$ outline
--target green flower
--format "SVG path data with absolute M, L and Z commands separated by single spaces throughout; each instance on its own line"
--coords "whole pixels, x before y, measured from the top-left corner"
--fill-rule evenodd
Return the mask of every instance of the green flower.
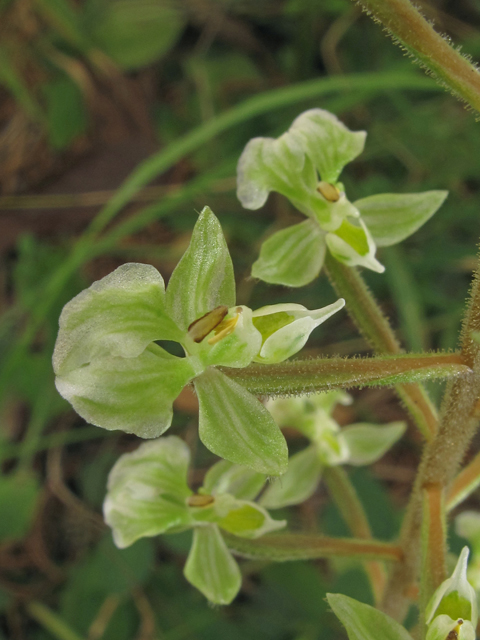
M 270 475 L 280 475 L 286 470 L 288 455 L 285 439 L 269 413 L 258 399 L 215 367 L 244 368 L 254 360 L 262 362 L 280 362 L 302 348 L 314 328 L 344 306 L 343 299 L 318 311 L 309 311 L 299 305 L 279 305 L 253 312 L 248 307 L 235 305 L 235 284 L 232 263 L 219 222 L 207 206 L 199 216 L 189 247 L 172 274 L 166 292 L 162 277 L 153 266 L 133 263 L 122 266 L 78 295 L 64 307 L 60 319 L 60 328 L 53 356 L 57 390 L 87 422 L 108 429 L 118 429 L 146 438 L 154 438 L 165 432 L 171 424 L 173 402 L 186 384 L 193 381 L 200 405 L 199 434 L 202 441 L 212 452 L 228 460 Z M 173 341 L 182 345 L 185 357 L 173 356 L 160 346 L 156 341 Z
M 447 196 L 447 191 L 431 191 L 418 194 L 384 194 L 368 197 L 351 203 L 347 198 L 342 184 L 338 179 L 345 165 L 353 160 L 364 150 L 366 131 L 352 132 L 332 114 L 322 109 L 312 109 L 298 116 L 288 131 L 276 139 L 259 137 L 251 140 L 243 151 L 238 164 L 237 196 L 245 208 L 255 210 L 264 205 L 270 192 L 275 191 L 287 197 L 296 208 L 307 216 L 308 220 L 277 232 L 262 245 L 259 258 L 252 267 L 252 275 L 267 282 L 295 287 L 306 285 L 317 277 L 322 267 L 327 248 L 336 259 L 350 266 L 358 265 L 383 273 L 384 268 L 375 257 L 376 246 L 387 246 L 398 243 L 413 233 L 435 213 Z
M 316 490 L 324 468 L 345 464 L 359 466 L 371 464 L 382 456 L 404 433 L 406 426 L 404 422 L 396 422 L 386 425 L 356 424 L 342 428 L 330 416 L 336 403 L 349 404 L 352 400 L 344 391 L 335 391 L 306 397 L 270 400 L 267 404 L 268 409 L 280 427 L 294 427 L 309 439 L 311 444 L 290 458 L 288 469 L 279 481 L 273 482 L 267 487 L 259 502 L 267 508 L 272 509 L 301 503 L 311 496 Z
M 439 586 L 433 595 L 426 609 L 425 615 L 427 625 L 432 625 L 437 617 L 444 618 L 448 617 L 453 620 L 461 619 L 463 625 L 463 621 L 470 621 L 474 628 L 476 628 L 478 616 L 477 600 L 475 590 L 469 582 L 467 578 L 467 568 L 469 552 L 469 548 L 465 546 L 462 551 L 452 575 Z M 466 633 L 467 627 L 463 627 L 461 632 Z M 434 636 L 426 635 L 433 640 Z
M 206 475 L 204 485 L 195 495 L 186 484 L 191 452 L 179 437 L 169 436 L 164 438 L 144 443 L 135 452 L 122 455 L 111 470 L 108 481 L 108 491 L 104 504 L 104 519 L 112 529 L 115 544 L 123 549 L 141 538 L 193 529 L 193 542 L 184 570 L 185 577 L 211 601 L 218 604 L 229 604 L 237 594 L 241 586 L 241 573 L 220 532 L 221 528 L 236 536 L 253 539 L 284 527 L 287 522 L 273 520 L 265 509 L 252 502 L 265 483 L 265 476 L 224 461 L 215 464 Z

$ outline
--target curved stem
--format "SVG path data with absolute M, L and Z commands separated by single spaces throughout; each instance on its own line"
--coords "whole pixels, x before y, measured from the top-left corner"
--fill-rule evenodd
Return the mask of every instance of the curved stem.
M 324 476 L 329 492 L 341 513 L 351 532 L 356 537 L 362 539 L 371 539 L 372 535 L 369 523 L 361 502 L 346 472 L 340 466 L 326 468 L 324 471 Z M 381 563 L 374 561 L 369 561 L 365 563 L 365 568 L 373 591 L 375 602 L 378 603 L 382 597 L 386 582 L 386 575 L 385 570 Z
M 471 106 L 475 111 L 480 112 L 480 75 L 478 70 L 465 55 L 461 54 L 452 44 L 434 30 L 430 22 L 425 19 L 417 8 L 408 0 L 357 0 L 377 20 L 383 24 L 395 41 L 446 88 L 454 95 Z
M 346 309 L 361 332 L 377 353 L 398 354 L 402 352 L 400 345 L 390 325 L 357 269 L 342 264 L 334 258 L 327 251 L 326 262 L 326 268 L 328 276 L 336 292 L 346 300 Z M 396 390 L 423 436 L 428 440 L 432 438 L 437 426 L 437 415 L 434 407 L 423 388 L 417 384 L 397 384 Z

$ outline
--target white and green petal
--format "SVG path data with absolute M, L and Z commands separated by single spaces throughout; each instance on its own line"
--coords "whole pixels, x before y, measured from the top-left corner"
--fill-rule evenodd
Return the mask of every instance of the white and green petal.
M 195 527 L 194 532 L 193 542 L 184 570 L 184 574 L 187 580 L 201 592 L 212 603 L 225 605 L 230 604 L 240 590 L 242 579 L 238 565 L 228 549 L 217 526 L 212 524 Z
M 209 207 L 205 207 L 202 211 L 194 228 L 189 247 L 176 267 L 169 281 L 166 294 L 166 307 L 170 315 L 182 330 L 186 331 L 191 323 L 220 305 L 231 307 L 235 304 L 235 282 L 232 262 L 220 224 L 218 220 Z
M 384 455 L 402 436 L 406 429 L 406 423 L 402 422 L 394 422 L 383 426 L 361 423 L 346 427 L 341 430 L 338 437 L 345 445 L 348 451 L 348 464 L 359 466 L 372 464 Z
M 376 246 L 362 218 L 353 223 L 345 220 L 339 228 L 334 232 L 328 233 L 325 238 L 327 246 L 331 254 L 338 260 L 350 266 L 362 266 L 382 274 L 386 268 L 375 259 Z
M 275 509 L 302 503 L 310 497 L 314 493 L 318 486 L 321 477 L 322 465 L 316 447 L 312 445 L 302 451 L 290 457 L 287 472 L 280 478 L 273 481 L 269 484 L 259 500 L 260 504 L 268 509 Z
M 209 365 L 224 366 L 236 368 L 243 368 L 250 364 L 261 348 L 262 340 L 260 333 L 254 325 L 252 315 L 252 310 L 244 306 L 237 306 L 230 309 L 220 323 L 213 328 L 197 345 L 188 340 L 185 344 L 188 352 L 198 359 L 200 368 L 204 369 Z
M 129 263 L 123 265 L 104 278 L 94 283 L 66 304 L 60 317 L 60 328 L 53 356 L 53 364 L 56 375 L 60 375 L 73 370 L 99 357 L 108 356 L 136 357 L 152 342 L 159 339 L 172 340 L 179 340 L 182 334 L 165 310 L 165 295 L 163 278 L 152 265 Z
M 213 505 L 213 509 L 215 514 L 215 522 L 219 527 L 236 536 L 245 538 L 254 539 L 258 538 L 266 534 L 285 527 L 287 522 L 272 519 L 267 511 L 258 504 L 250 501 L 236 499 L 232 496 L 228 494 L 223 494 L 216 497 Z
M 400 242 L 411 235 L 430 219 L 446 199 L 448 192 L 439 190 L 413 194 L 378 194 L 358 200 L 353 204 L 360 212 L 361 216 L 377 246 L 390 246 Z
M 290 135 L 299 143 L 313 163 L 323 181 L 335 184 L 344 166 L 361 154 L 364 148 L 366 136 L 366 131 L 352 132 L 333 114 L 325 110 L 317 108 L 306 111 L 296 118 L 289 130 Z
M 248 500 L 254 500 L 260 492 L 265 483 L 266 478 L 265 474 L 256 472 L 246 467 L 235 464 L 226 460 L 221 460 L 213 465 L 208 471 L 205 476 L 202 491 L 213 496 L 227 493 L 239 499 Z
M 303 212 L 309 215 L 308 204 L 313 197 L 318 201 L 318 205 L 326 210 L 321 198 L 315 194 L 317 179 L 316 173 L 312 164 L 306 160 L 305 153 L 301 145 L 287 132 L 277 139 L 262 137 L 255 138 L 249 141 L 239 159 L 237 170 L 237 195 L 243 207 L 253 210 L 258 209 L 264 205 L 271 191 L 275 191 L 285 196 Z
M 315 220 L 307 220 L 301 223 L 283 229 L 273 234 L 262 244 L 259 257 L 252 267 L 252 276 L 269 283 L 293 287 L 300 287 L 309 283 L 317 277 L 323 265 L 326 251 L 325 234 Z
M 285 472 L 288 464 L 288 451 L 285 439 L 269 413 L 262 403 L 244 388 L 216 369 L 209 367 L 206 371 L 196 378 L 194 382 L 199 401 L 199 437 L 210 451 L 227 460 L 250 468 L 257 472 L 275 476 Z
M 301 305 L 292 303 L 266 306 L 253 312 L 253 322 L 262 335 L 263 343 L 255 361 L 265 363 L 276 363 L 281 362 L 301 350 L 307 341 L 312 331 L 338 311 L 344 307 L 345 302 L 342 298 L 334 303 L 318 310 L 310 311 Z
M 447 640 L 453 636 L 456 640 L 475 640 L 476 637 L 475 628 L 469 620 L 459 619 L 453 619 L 449 616 L 445 614 L 437 616 L 429 626 L 426 636 L 426 640 Z M 454 634 L 450 635 L 452 631 Z
M 191 492 L 187 484 L 187 473 L 190 460 L 190 453 L 186 444 L 174 435 L 142 444 L 135 452 L 122 455 L 111 470 L 108 481 L 108 490 L 104 505 L 105 522 L 112 528 L 114 540 L 117 546 L 121 548 L 127 547 L 141 537 L 151 537 L 173 529 L 177 530 L 191 525 L 193 521 L 185 502 Z
M 433 595 L 429 602 L 425 612 L 426 622 L 428 625 L 437 616 L 444 614 L 449 616 L 453 619 L 461 618 L 465 620 L 470 620 L 475 628 L 478 620 L 477 600 L 475 591 L 468 581 L 467 576 L 467 567 L 469 552 L 468 547 L 464 547 L 460 555 L 456 566 L 451 576 L 440 585 Z
M 172 403 L 183 388 L 196 374 L 189 358 L 179 358 L 171 355 L 153 343 L 137 357 L 124 358 L 120 357 L 100 357 L 85 365 L 56 378 L 56 387 L 59 392 L 86 421 L 109 430 L 119 429 L 128 433 L 133 433 L 144 438 L 153 438 L 159 436 L 170 426 L 173 414 Z

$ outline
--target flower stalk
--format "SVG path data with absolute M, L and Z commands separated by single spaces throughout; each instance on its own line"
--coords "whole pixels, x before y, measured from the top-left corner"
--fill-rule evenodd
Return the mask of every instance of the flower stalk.
M 391 386 L 400 383 L 405 387 L 415 387 L 410 383 L 418 380 L 455 377 L 471 371 L 459 353 L 432 353 L 430 354 L 404 354 L 393 356 L 381 356 L 369 358 L 334 358 L 287 361 L 279 364 L 267 365 L 252 364 L 243 369 L 221 368 L 222 372 L 254 394 L 267 396 L 300 395 L 343 388 L 377 386 Z

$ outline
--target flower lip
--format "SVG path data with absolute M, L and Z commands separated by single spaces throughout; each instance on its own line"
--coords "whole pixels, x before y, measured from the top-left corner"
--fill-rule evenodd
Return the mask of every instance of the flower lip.
M 188 327 L 187 331 L 189 336 L 195 343 L 199 343 L 214 329 L 220 324 L 228 313 L 228 307 L 224 305 L 220 305 L 193 321 Z

